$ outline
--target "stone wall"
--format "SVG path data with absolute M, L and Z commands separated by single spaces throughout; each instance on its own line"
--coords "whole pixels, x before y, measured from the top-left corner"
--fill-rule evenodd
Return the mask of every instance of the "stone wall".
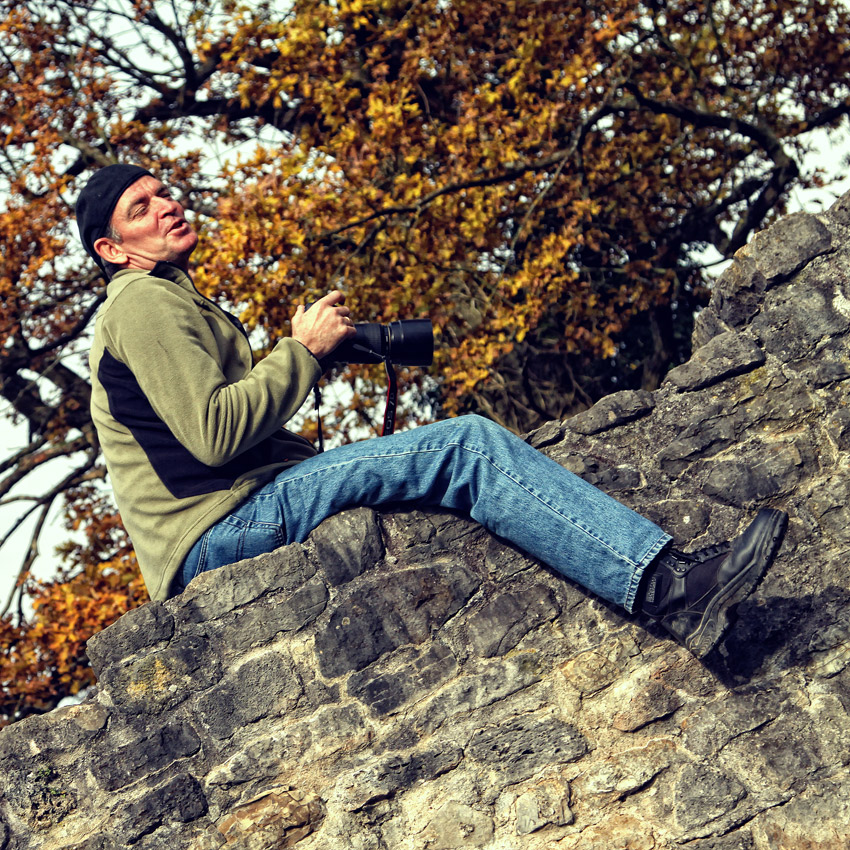
M 791 215 L 752 241 L 717 284 L 711 305 L 699 317 L 692 360 L 672 372 L 659 391 L 616 393 L 570 421 L 550 424 L 528 437 L 540 450 L 660 523 L 684 543 L 698 547 L 734 535 L 761 505 L 781 506 L 792 515 L 788 536 L 777 561 L 722 644 L 702 664 L 646 623 L 595 600 L 468 521 L 444 514 L 355 510 L 326 521 L 305 546 L 296 545 L 198 578 L 181 598 L 136 609 L 89 643 L 100 685 L 87 702 L 14 725 L 0 733 L 0 850 L 212 850 L 216 848 L 327 850 L 551 850 L 839 850 L 850 847 L 850 468 L 846 459 L 850 439 L 850 196 L 823 216 Z

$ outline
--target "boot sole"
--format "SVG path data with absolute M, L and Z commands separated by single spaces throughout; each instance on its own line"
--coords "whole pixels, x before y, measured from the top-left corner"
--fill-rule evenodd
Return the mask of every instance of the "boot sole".
M 742 564 L 735 575 L 710 602 L 697 626 L 685 640 L 686 647 L 698 658 L 704 657 L 716 646 L 730 626 L 730 612 L 733 607 L 745 599 L 756 587 L 772 563 L 781 546 L 788 523 L 788 516 L 784 512 L 771 509 L 762 509 L 734 546 L 730 557 L 741 560 Z

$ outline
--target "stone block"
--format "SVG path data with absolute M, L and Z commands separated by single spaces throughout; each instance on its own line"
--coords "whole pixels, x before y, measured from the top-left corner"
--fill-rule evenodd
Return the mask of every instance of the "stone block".
M 419 644 L 461 609 L 479 586 L 481 579 L 459 566 L 436 565 L 405 570 L 393 575 L 391 581 L 379 580 L 355 592 L 335 609 L 326 628 L 316 635 L 316 647 L 320 670 L 324 676 L 331 678 L 366 667 L 386 653 L 406 644 Z
M 662 681 L 650 680 L 636 692 L 625 698 L 623 708 L 612 717 L 612 724 L 615 729 L 626 732 L 633 732 L 647 725 L 666 718 L 671 715 L 686 703 L 685 697 Z
M 730 331 L 713 338 L 695 352 L 688 362 L 671 370 L 665 380 L 682 391 L 694 391 L 712 386 L 726 379 L 740 375 L 753 370 L 765 363 L 765 353 L 754 340 L 735 332 Z
M 383 671 L 372 665 L 365 670 L 353 674 L 348 678 L 347 689 L 351 695 L 367 706 L 373 716 L 387 715 L 426 692 L 439 686 L 453 677 L 457 670 L 457 660 L 445 644 L 435 641 L 421 651 L 411 649 L 401 657 L 395 658 L 390 669 Z
M 837 280 L 819 272 L 809 271 L 796 278 L 789 285 L 770 292 L 749 327 L 766 352 L 774 355 L 781 361 L 790 363 L 814 356 L 823 344 L 844 335 L 850 330 L 850 316 L 847 309 L 847 298 L 842 290 L 843 278 Z
M 114 821 L 115 833 L 124 844 L 133 844 L 169 822 L 186 823 L 196 820 L 205 814 L 207 810 L 206 798 L 197 780 L 186 774 L 179 773 L 160 784 L 145 790 L 141 796 L 122 807 L 119 817 Z
M 254 850 L 283 850 L 294 847 L 305 838 L 320 828 L 325 815 L 325 808 L 322 800 L 313 793 L 289 787 L 285 787 L 266 791 L 249 800 L 234 807 L 228 815 L 219 822 L 218 827 L 228 846 L 239 847 Z
M 802 456 L 796 445 L 777 445 L 751 446 L 746 458 L 741 460 L 709 460 L 702 463 L 706 473 L 703 489 L 706 494 L 728 504 L 747 505 L 762 503 L 771 498 L 790 491 L 800 479 L 802 470 Z
M 573 789 L 584 805 L 599 809 L 608 808 L 614 803 L 635 795 L 648 788 L 658 775 L 668 770 L 679 757 L 672 739 L 656 738 L 648 741 L 643 745 L 608 754 L 595 765 L 593 769 L 583 773 L 573 782 Z
M 437 749 L 424 749 L 408 753 L 394 753 L 390 755 L 383 755 L 372 764 L 352 770 L 341 785 L 342 804 L 346 810 L 352 812 L 361 810 L 379 801 L 411 788 L 420 783 L 428 782 L 457 767 L 463 758 L 463 750 L 455 745 L 447 745 Z
M 562 780 L 551 779 L 537 781 L 517 797 L 514 804 L 514 815 L 516 823 L 516 834 L 523 836 L 532 834 L 546 827 L 561 827 L 573 823 L 575 819 L 570 807 L 570 786 Z
M 473 651 L 485 657 L 504 654 L 515 647 L 526 634 L 558 616 L 560 609 L 551 590 L 540 586 L 499 595 L 470 617 L 467 627 L 469 644 Z
M 193 706 L 193 713 L 204 726 L 218 739 L 228 738 L 240 729 L 265 717 L 283 715 L 293 708 L 302 691 L 302 685 L 294 669 L 291 658 L 278 652 L 269 651 L 248 659 L 214 686 L 198 697 Z
M 752 831 L 757 840 L 754 846 L 780 850 L 835 850 L 850 847 L 850 772 L 841 771 L 815 782 L 804 792 L 797 795 L 783 806 L 774 808 L 767 812 L 753 824 Z
M 572 725 L 555 716 L 547 715 L 529 715 L 516 718 L 498 726 L 486 726 L 474 732 L 465 748 L 467 757 L 498 771 L 504 783 L 512 783 L 527 779 L 540 769 L 550 765 L 569 763 L 580 758 L 588 752 L 588 743 L 582 734 Z
M 581 652 L 563 664 L 560 669 L 566 680 L 581 693 L 589 695 L 596 693 L 608 687 L 623 675 L 633 663 L 633 659 L 639 654 L 639 649 L 631 636 L 624 632 L 592 649 Z
M 469 847 L 484 847 L 492 840 L 494 833 L 493 819 L 488 813 L 459 802 L 450 802 L 441 808 L 428 822 L 425 828 L 418 837 L 429 850 L 458 850 Z
M 564 838 L 558 845 L 558 850 L 634 850 L 668 850 L 657 839 L 657 834 L 661 831 L 643 812 L 633 813 L 627 811 L 610 814 L 597 823 L 592 823 L 579 831 Z
M 424 737 L 446 727 L 463 728 L 470 719 L 487 715 L 489 708 L 495 704 L 503 704 L 511 695 L 525 691 L 541 680 L 545 673 L 546 661 L 533 654 L 515 654 L 476 666 L 466 663 L 464 670 L 464 675 L 453 679 L 426 699 L 412 720 L 414 733 Z
M 184 632 L 189 624 L 207 622 L 223 617 L 260 599 L 285 597 L 304 585 L 316 575 L 316 567 L 300 544 L 292 544 L 253 559 L 240 562 L 198 575 L 177 599 L 167 603 L 174 612 L 178 628 Z
M 168 766 L 174 761 L 188 757 L 198 752 L 201 746 L 200 740 L 193 728 L 184 722 L 175 721 L 137 736 L 127 735 L 127 729 L 119 729 L 115 735 L 122 742 L 107 750 L 105 747 L 91 755 L 90 768 L 95 779 L 101 788 L 111 792 L 144 778 Z
M 750 242 L 739 250 L 736 256 L 751 258 L 771 285 L 787 280 L 800 271 L 814 259 L 833 250 L 832 237 L 828 228 L 816 217 L 803 212 L 787 215 L 768 229 L 756 234 Z
M 311 535 L 312 545 L 321 570 L 331 586 L 338 586 L 356 577 L 382 559 L 384 554 L 383 542 L 374 511 L 366 507 L 353 510 L 349 510 L 325 520 Z
M 711 310 L 701 312 L 708 314 L 715 314 L 730 330 L 745 326 L 759 311 L 764 294 L 768 287 L 768 280 L 759 268 L 757 263 L 740 251 L 735 259 L 714 284 L 712 297 Z
M 95 674 L 99 677 L 108 666 L 115 664 L 130 656 L 139 654 L 148 647 L 156 646 L 171 639 L 174 631 L 174 622 L 172 616 L 163 603 L 150 602 L 127 613 L 106 629 L 92 637 L 87 643 L 86 652 Z
M 734 809 L 747 794 L 746 787 L 737 779 L 710 765 L 702 764 L 697 765 L 689 764 L 682 769 L 675 786 L 673 809 L 675 818 L 683 837 L 704 837 L 712 831 L 708 828 L 711 823 Z
M 181 637 L 175 639 L 164 648 L 129 659 L 126 663 L 108 667 L 101 675 L 100 686 L 108 694 L 119 711 L 128 714 L 156 714 L 173 709 L 193 693 L 207 688 L 221 677 L 220 660 L 208 652 L 203 640 L 196 637 Z
M 588 410 L 576 415 L 564 423 L 568 429 L 576 433 L 588 435 L 600 433 L 635 420 L 651 413 L 655 405 L 655 400 L 652 393 L 642 390 L 626 390 L 608 395 Z

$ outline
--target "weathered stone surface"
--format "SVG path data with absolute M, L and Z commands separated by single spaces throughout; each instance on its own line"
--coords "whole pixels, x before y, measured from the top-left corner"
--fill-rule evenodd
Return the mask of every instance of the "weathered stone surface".
M 128 659 L 127 664 L 119 663 L 102 670 L 100 680 L 105 691 L 111 696 L 114 703 L 125 713 L 142 713 L 157 714 L 171 709 L 183 701 L 194 691 L 200 691 L 209 685 L 211 679 L 217 679 L 220 675 L 219 665 L 215 664 L 207 669 L 200 663 L 204 657 L 203 642 L 196 637 L 180 637 L 155 652 Z
M 537 782 L 532 788 L 518 795 L 515 800 L 511 800 L 513 795 L 509 792 L 503 796 L 507 799 L 500 801 L 503 807 L 497 807 L 497 813 L 507 804 L 513 803 L 514 810 L 505 812 L 506 816 L 516 820 L 516 831 L 518 835 L 527 835 L 549 826 L 559 827 L 569 825 L 575 819 L 569 807 L 570 795 L 570 787 L 567 782 L 556 780 Z
M 419 644 L 461 609 L 478 587 L 479 581 L 471 572 L 460 567 L 448 570 L 443 564 L 395 573 L 391 582 L 379 580 L 354 593 L 334 610 L 326 627 L 316 635 L 316 650 L 319 669 L 325 677 L 332 678 L 363 668 L 388 652 L 409 643 Z
M 348 692 L 366 706 L 374 716 L 390 714 L 409 701 L 416 700 L 425 690 L 429 691 L 443 683 L 451 680 L 456 676 L 457 664 L 456 659 L 447 646 L 436 640 L 421 651 L 410 649 L 395 656 L 386 673 L 382 665 L 376 664 L 348 677 Z
M 190 726 L 171 722 L 146 734 L 134 735 L 125 727 L 120 729 L 116 736 L 121 738 L 121 742 L 113 749 L 104 748 L 91 756 L 90 769 L 95 780 L 105 791 L 114 791 L 166 767 L 176 760 L 193 755 L 200 749 L 200 739 Z
M 746 325 L 759 311 L 768 282 L 764 274 L 755 261 L 739 253 L 736 261 L 729 266 L 714 284 L 711 309 L 701 311 L 696 318 L 692 340 L 694 350 L 698 350 L 714 337 L 723 333 Z
M 198 577 L 179 598 L 134 610 L 88 644 L 99 683 L 85 703 L 23 721 L 0 732 L 0 850 L 273 850 L 460 850 L 846 850 L 850 843 L 850 412 L 850 194 L 822 216 L 791 215 L 754 239 L 723 274 L 695 326 L 694 355 L 654 392 L 618 392 L 568 422 L 547 424 L 526 439 L 564 466 L 658 522 L 686 549 L 732 537 L 761 505 L 784 507 L 791 516 L 787 544 L 719 647 L 700 663 L 653 625 L 601 602 L 465 518 L 433 512 L 355 510 L 323 522 L 308 541 Z
M 470 648 L 478 654 L 486 657 L 503 654 L 516 646 L 526 634 L 561 613 L 559 607 L 552 593 L 546 588 L 535 587 L 512 594 L 501 594 L 479 610 L 468 621 L 468 637 Z
M 163 604 L 153 602 L 130 612 L 114 624 L 116 631 L 113 639 L 112 634 L 108 641 L 101 640 L 101 635 L 95 635 L 88 643 L 86 649 L 92 667 L 97 675 L 107 667 L 128 657 L 141 655 L 147 648 L 159 645 L 170 640 L 174 630 L 174 620 Z
M 214 687 L 207 690 L 197 701 L 195 710 L 197 719 L 217 739 L 227 738 L 248 724 L 273 716 L 282 715 L 293 709 L 302 691 L 300 680 L 295 672 L 290 658 L 277 652 L 267 652 L 246 661 Z
M 382 558 L 384 553 L 383 541 L 373 511 L 365 508 L 359 508 L 329 518 L 316 529 L 311 536 L 316 558 L 324 575 L 332 586 L 339 585 L 356 577 Z
M 559 718 L 550 716 L 537 717 L 533 716 L 515 719 L 512 723 L 485 727 L 476 731 L 466 745 L 465 753 L 474 762 L 491 767 L 499 772 L 509 784 L 529 778 L 546 765 L 575 761 L 588 751 L 587 742 L 577 729 Z
M 493 819 L 486 813 L 461 803 L 450 803 L 430 820 L 419 838 L 423 847 L 433 848 L 433 850 L 453 850 L 465 847 L 483 847 L 491 843 L 494 833 Z
M 754 259 L 757 266 L 770 285 L 783 281 L 800 271 L 817 257 L 830 251 L 833 245 L 833 235 L 828 226 L 816 216 L 801 212 L 787 216 L 772 227 L 758 234 L 738 252 L 741 257 Z
M 765 354 L 755 341 L 737 333 L 730 331 L 713 338 L 703 346 L 695 351 L 690 361 L 669 371 L 666 380 L 682 390 L 698 390 L 734 376 L 750 371 L 765 362 Z
M 655 402 L 653 395 L 647 391 L 640 390 L 636 391 L 624 391 L 612 394 L 599 402 L 588 410 L 578 414 L 567 421 L 567 427 L 576 433 L 588 435 L 602 432 L 646 415 L 654 408 Z
M 221 821 L 218 828 L 228 844 L 258 850 L 276 850 L 293 847 L 308 835 L 318 829 L 324 817 L 324 807 L 321 800 L 316 795 L 289 788 L 266 791 L 257 797 L 238 806 Z

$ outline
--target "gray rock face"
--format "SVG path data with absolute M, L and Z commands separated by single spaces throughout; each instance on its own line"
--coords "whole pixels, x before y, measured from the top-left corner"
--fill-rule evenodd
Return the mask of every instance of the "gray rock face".
M 850 404 L 850 195 L 823 216 L 791 215 L 757 237 L 718 281 L 711 304 L 698 318 L 693 359 L 671 372 L 659 391 L 616 393 L 570 421 L 549 424 L 527 438 L 559 462 L 662 525 L 687 549 L 734 536 L 760 505 L 783 507 L 792 520 L 779 558 L 720 647 L 700 663 L 649 624 L 600 602 L 464 519 L 440 514 L 355 510 L 326 521 L 308 541 L 198 578 L 180 598 L 136 609 L 90 642 L 89 653 L 100 683 L 87 702 L 14 725 L 0 733 L 0 850 L 124 850 L 128 848 L 356 850 L 549 850 L 839 850 L 850 847 Z

